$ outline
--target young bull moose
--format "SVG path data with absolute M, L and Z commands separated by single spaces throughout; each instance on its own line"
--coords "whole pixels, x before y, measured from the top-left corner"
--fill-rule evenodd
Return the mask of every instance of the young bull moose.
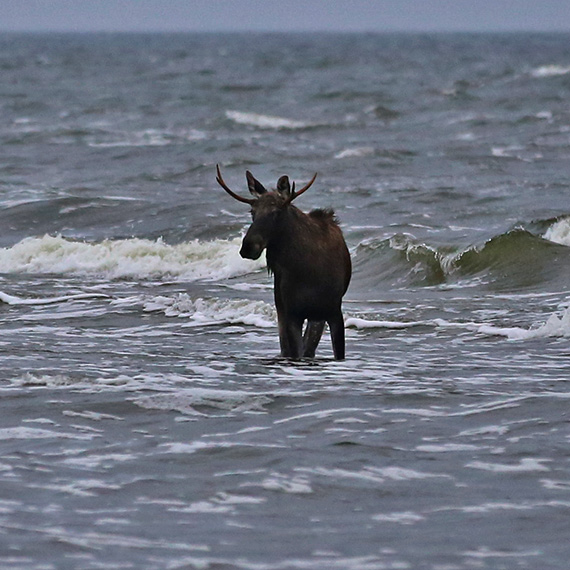
M 315 174 L 306 186 L 296 192 L 294 182 L 292 188 L 287 175 L 279 178 L 276 191 L 269 191 L 247 170 L 246 175 L 248 186 L 253 198 L 245 198 L 233 192 L 223 180 L 219 166 L 217 166 L 217 181 L 224 190 L 236 200 L 250 205 L 253 221 L 243 240 L 240 255 L 245 258 L 258 259 L 265 248 L 268 268 L 274 275 L 274 296 L 278 319 L 281 356 L 293 359 L 314 356 L 326 322 L 329 326 L 335 359 L 345 359 L 345 334 L 341 303 L 351 278 L 351 260 L 344 238 L 332 210 L 317 209 L 305 214 L 291 203 L 312 185 L 317 175 Z M 304 320 L 308 320 L 304 335 L 302 331 Z

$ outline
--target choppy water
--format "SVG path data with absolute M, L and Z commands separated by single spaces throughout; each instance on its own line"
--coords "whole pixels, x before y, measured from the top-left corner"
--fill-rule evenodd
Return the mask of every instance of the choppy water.
M 13 569 L 336 569 L 568 569 L 570 524 L 570 347 L 570 178 L 570 39 L 567 35 L 395 36 L 358 35 L 186 36 L 5 36 L 0 37 L 0 398 L 0 567 Z M 286 172 L 300 184 L 318 170 L 319 180 L 299 201 L 300 208 L 335 207 L 353 257 L 354 276 L 346 298 L 347 360 L 333 362 L 329 339 L 323 338 L 316 361 L 293 364 L 279 359 L 271 280 L 261 262 L 245 262 L 237 252 L 249 219 L 247 208 L 231 199 L 214 183 L 217 162 L 231 187 L 244 193 L 246 168 L 268 185 Z

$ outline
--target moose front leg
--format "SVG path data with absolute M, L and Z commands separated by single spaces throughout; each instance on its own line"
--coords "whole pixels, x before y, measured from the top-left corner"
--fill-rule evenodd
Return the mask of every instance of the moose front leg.
M 278 321 L 279 337 L 281 356 L 284 357 L 288 357 L 290 353 L 289 338 L 287 332 L 287 328 L 285 322 L 285 317 L 278 313 Z
M 276 272 L 274 283 L 274 296 L 277 313 L 281 354 L 283 358 L 300 359 L 303 353 L 303 346 L 302 329 L 303 319 L 299 319 L 292 315 L 284 301 L 287 297 L 283 294 L 282 287 L 282 281 L 280 273 Z

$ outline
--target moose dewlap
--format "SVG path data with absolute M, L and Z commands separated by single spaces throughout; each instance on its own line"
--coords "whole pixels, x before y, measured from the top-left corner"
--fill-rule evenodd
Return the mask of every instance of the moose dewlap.
M 332 210 L 317 209 L 305 214 L 291 203 L 308 189 L 316 179 L 316 174 L 300 191 L 295 191 L 295 183 L 291 187 L 288 176 L 279 177 L 275 191 L 269 191 L 247 170 L 246 175 L 249 190 L 253 197 L 247 198 L 234 193 L 223 180 L 219 166 L 217 166 L 217 181 L 228 194 L 239 201 L 250 205 L 253 221 L 243 240 L 240 255 L 245 258 L 258 259 L 265 249 L 268 267 L 274 276 L 274 295 L 278 321 L 281 356 L 289 358 L 313 357 L 323 332 L 325 323 L 329 325 L 335 359 L 343 359 L 345 355 L 345 335 L 342 308 L 342 298 L 348 287 L 351 276 L 351 258 L 341 230 Z M 303 335 L 303 326 L 306 320 L 307 324 Z

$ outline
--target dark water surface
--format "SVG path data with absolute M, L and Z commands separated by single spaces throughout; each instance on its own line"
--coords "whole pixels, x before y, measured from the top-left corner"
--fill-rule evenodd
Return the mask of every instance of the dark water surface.
M 333 569 L 372 570 L 567 569 L 570 552 L 570 345 L 570 176 L 570 35 L 0 35 L 0 436 L 0 567 L 12 569 Z M 244 194 L 246 168 L 270 187 L 284 173 L 302 185 L 318 170 L 317 183 L 297 201 L 300 208 L 335 207 L 353 258 L 354 276 L 345 301 L 347 360 L 335 363 L 327 334 L 314 361 L 293 364 L 278 358 L 277 325 L 265 262 L 242 261 L 237 251 L 249 219 L 248 207 L 231 200 L 214 181 L 218 162 L 230 187 Z

